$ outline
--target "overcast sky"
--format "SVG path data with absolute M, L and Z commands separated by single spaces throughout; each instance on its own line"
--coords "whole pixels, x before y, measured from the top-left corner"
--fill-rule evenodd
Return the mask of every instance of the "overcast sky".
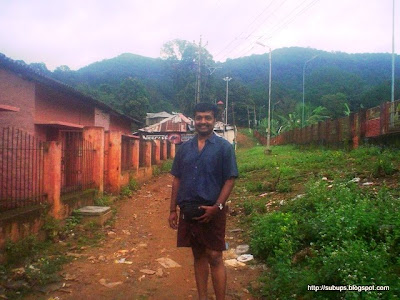
M 308 47 L 329 51 L 339 51 L 351 53 L 380 52 L 392 53 L 392 0 L 200 0 L 84 0 L 0 0 L 0 52 L 13 59 L 23 60 L 28 63 L 43 62 L 52 70 L 61 65 L 66 65 L 75 70 L 94 62 L 117 56 L 123 53 L 132 53 L 155 58 L 160 56 L 160 51 L 164 43 L 177 38 L 198 42 L 202 34 L 204 45 L 217 61 L 266 52 L 269 48 L 260 46 L 257 41 L 274 49 L 293 46 Z M 395 14 L 395 34 L 400 38 L 400 5 L 398 2 Z M 400 48 L 400 39 L 396 39 L 395 51 L 398 55 Z

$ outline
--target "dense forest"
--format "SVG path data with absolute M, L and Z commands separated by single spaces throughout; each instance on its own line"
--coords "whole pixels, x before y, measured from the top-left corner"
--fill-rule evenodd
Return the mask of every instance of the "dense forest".
M 194 43 L 182 40 L 174 40 L 165 44 L 161 50 L 161 58 L 155 59 L 127 53 L 114 58 L 97 62 L 75 71 L 70 70 L 67 66 L 62 66 L 50 73 L 42 62 L 30 65 L 51 77 L 67 84 L 110 105 L 119 111 L 143 120 L 146 112 L 170 111 L 179 111 L 189 115 L 194 104 L 198 66 L 200 62 L 201 84 L 200 100 L 210 102 L 225 101 L 226 83 L 222 78 L 228 76 L 232 78 L 229 84 L 229 122 L 241 126 L 254 126 L 255 121 L 259 126 L 266 126 L 265 118 L 267 113 L 269 61 L 268 54 L 229 59 L 225 63 L 215 62 L 211 54 L 204 48 L 200 48 Z M 300 126 L 302 122 L 303 78 L 304 73 L 304 91 L 305 113 L 304 124 L 311 124 L 323 119 L 340 117 L 363 108 L 376 106 L 385 101 L 390 101 L 392 62 L 391 54 L 350 54 L 339 52 L 329 52 L 308 48 L 293 47 L 272 50 L 271 82 L 272 134 L 278 131 Z M 396 56 L 396 79 L 400 74 L 400 62 Z M 400 97 L 399 89 L 395 88 L 395 100 Z

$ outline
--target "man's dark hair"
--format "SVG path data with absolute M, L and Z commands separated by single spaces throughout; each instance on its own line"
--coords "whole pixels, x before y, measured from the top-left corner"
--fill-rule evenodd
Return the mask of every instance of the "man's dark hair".
M 197 104 L 196 104 L 194 108 L 194 114 L 195 116 L 196 112 L 203 112 L 212 111 L 214 115 L 215 118 L 217 118 L 218 111 L 218 107 L 214 104 L 205 102 L 201 102 Z

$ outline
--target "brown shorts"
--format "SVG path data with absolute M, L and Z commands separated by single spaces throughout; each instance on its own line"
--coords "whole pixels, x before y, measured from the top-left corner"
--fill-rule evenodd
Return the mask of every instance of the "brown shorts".
M 177 240 L 177 246 L 179 247 L 206 248 L 217 251 L 221 251 L 226 250 L 225 238 L 226 216 L 227 207 L 224 207 L 223 211 L 219 211 L 217 215 L 208 223 L 200 223 L 196 221 L 187 221 L 182 218 L 182 213 L 180 214 L 178 227 Z

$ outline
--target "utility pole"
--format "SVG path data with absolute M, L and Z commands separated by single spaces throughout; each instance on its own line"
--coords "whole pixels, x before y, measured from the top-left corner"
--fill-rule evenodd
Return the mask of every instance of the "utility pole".
M 256 129 L 257 123 L 256 112 L 255 105 L 253 106 L 254 116 L 254 129 Z
M 197 82 L 196 93 L 195 102 L 196 104 L 200 102 L 200 93 L 201 75 L 201 61 L 202 39 L 200 35 L 199 47 L 198 54 L 198 63 L 197 78 Z
M 250 119 L 250 117 L 249 108 L 247 104 L 247 109 L 248 123 L 249 132 L 251 132 Z
M 234 107 L 234 102 L 231 103 L 232 109 L 232 114 L 233 126 L 235 126 L 235 122 Z
M 228 124 L 228 95 L 229 81 L 233 78 L 228 77 L 224 77 L 223 80 L 226 81 L 226 101 L 225 105 L 226 103 L 225 112 L 225 124 Z
M 392 113 L 390 115 L 390 126 L 393 126 L 394 124 L 394 120 L 393 116 L 394 110 L 394 94 L 395 88 L 394 90 L 395 80 L 395 53 L 394 55 L 395 46 L 395 0 L 393 0 L 393 5 L 392 28 L 392 74 L 391 93 L 391 111 Z

